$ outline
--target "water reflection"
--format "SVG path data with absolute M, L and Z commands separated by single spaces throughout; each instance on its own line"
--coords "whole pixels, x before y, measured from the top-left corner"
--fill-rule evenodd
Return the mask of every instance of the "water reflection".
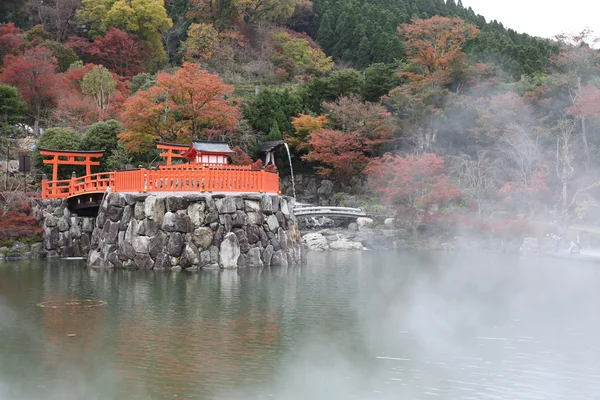
M 277 398 L 286 399 L 387 399 L 405 398 L 478 399 L 531 399 L 596 398 L 600 388 L 600 369 L 596 361 L 600 353 L 600 316 L 596 311 L 600 274 L 597 266 L 534 258 L 494 257 L 485 254 L 385 253 L 314 253 L 306 267 L 193 273 L 88 270 L 75 261 L 24 262 L 0 265 L 0 399 L 161 399 L 174 398 L 219 399 Z M 50 301 L 82 301 L 88 299 L 106 302 L 102 307 L 39 308 L 38 303 Z

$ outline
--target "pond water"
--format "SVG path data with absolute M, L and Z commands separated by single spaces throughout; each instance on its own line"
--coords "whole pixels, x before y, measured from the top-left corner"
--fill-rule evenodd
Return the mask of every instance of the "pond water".
M 307 266 L 216 272 L 97 271 L 85 268 L 81 261 L 61 260 L 0 263 L 0 399 L 282 399 L 596 399 L 600 390 L 600 290 L 600 266 L 566 260 L 531 258 L 491 254 L 376 252 L 339 253 L 310 254 Z

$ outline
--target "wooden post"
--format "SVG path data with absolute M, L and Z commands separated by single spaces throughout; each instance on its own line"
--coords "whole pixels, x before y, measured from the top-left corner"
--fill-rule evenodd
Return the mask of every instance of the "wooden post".
M 72 172 L 71 177 L 69 188 L 69 195 L 73 195 L 75 193 L 75 189 L 76 173 L 74 172 Z
M 55 181 L 59 178 L 57 178 L 58 168 L 58 155 L 54 155 L 54 156 L 51 161 L 52 161 L 53 169 L 52 180 Z

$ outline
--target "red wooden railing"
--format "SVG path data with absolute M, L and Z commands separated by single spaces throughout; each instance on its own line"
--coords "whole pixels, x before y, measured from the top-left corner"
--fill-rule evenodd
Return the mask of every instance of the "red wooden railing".
M 179 164 L 181 165 L 162 166 L 157 170 L 151 170 L 143 169 L 94 174 L 68 180 L 42 181 L 42 198 L 63 198 L 93 192 L 102 192 L 110 187 L 113 192 L 246 192 L 279 193 L 279 174 L 262 170 L 252 170 L 250 166 L 209 166 L 194 164 Z

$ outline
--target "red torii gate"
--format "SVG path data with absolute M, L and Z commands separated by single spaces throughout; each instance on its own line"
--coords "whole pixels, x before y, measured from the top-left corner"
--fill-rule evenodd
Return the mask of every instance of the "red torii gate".
M 160 142 L 157 143 L 157 148 L 161 150 L 166 150 L 166 152 L 159 153 L 161 157 L 166 157 L 166 165 L 172 165 L 172 158 L 186 158 L 184 155 L 190 147 L 190 145 L 179 144 Z
M 84 165 L 86 168 L 86 175 L 91 175 L 91 166 L 100 166 L 100 161 L 92 161 L 92 158 L 101 158 L 104 154 L 105 150 L 89 151 L 59 150 L 55 150 L 39 148 L 40 154 L 43 156 L 51 156 L 51 159 L 43 160 L 43 164 L 48 164 L 53 166 L 52 181 L 58 181 L 58 165 Z

